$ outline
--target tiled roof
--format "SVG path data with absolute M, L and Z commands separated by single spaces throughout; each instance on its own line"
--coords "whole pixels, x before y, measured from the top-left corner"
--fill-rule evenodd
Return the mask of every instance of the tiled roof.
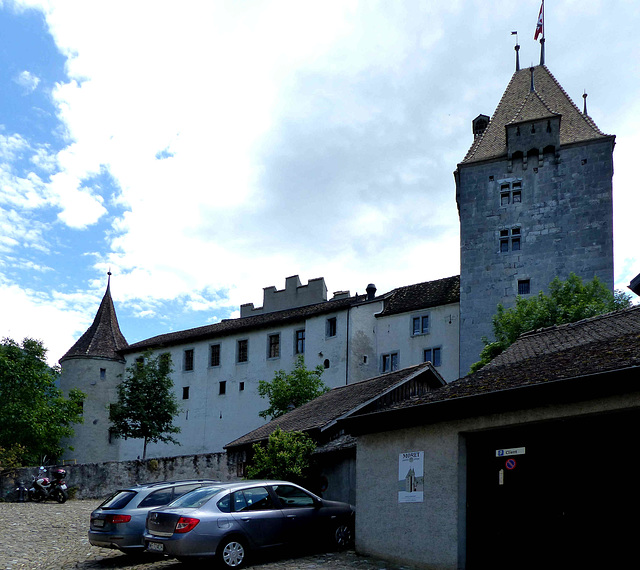
M 93 357 L 122 360 L 121 352 L 129 345 L 120 330 L 114 306 L 110 292 L 110 286 L 108 283 L 106 291 L 92 325 L 88 329 L 65 355 L 59 361 L 75 357 Z
M 350 297 L 337 299 L 311 305 L 235 319 L 229 319 L 210 325 L 160 335 L 129 345 L 125 352 L 136 352 L 233 334 L 252 329 L 266 328 L 291 322 L 299 322 L 311 317 L 344 309 L 356 304 L 367 302 L 367 295 L 357 295 Z M 446 304 L 459 302 L 459 275 L 438 280 L 397 288 L 385 295 L 376 297 L 375 300 L 385 299 L 385 307 L 379 316 L 383 316 Z
M 276 418 L 226 445 L 225 448 L 244 446 L 267 439 L 272 432 L 279 428 L 285 431 L 303 431 L 322 430 L 339 418 L 361 407 L 391 389 L 427 371 L 434 371 L 430 363 L 424 363 L 345 386 L 335 388 L 302 406 L 293 410 L 282 416 Z
M 393 408 L 402 408 L 475 396 L 516 388 L 640 366 L 640 305 L 628 309 L 594 317 L 575 323 L 551 327 L 523 335 L 500 356 L 477 372 L 418 398 L 396 404 Z
M 453 303 L 458 303 L 460 298 L 460 276 L 454 276 L 437 280 L 415 284 L 395 289 L 385 296 L 384 309 L 376 316 L 385 316 Z
M 569 97 L 555 78 L 545 66 L 534 66 L 534 81 L 535 93 L 531 92 L 530 69 L 522 69 L 515 72 L 484 133 L 475 139 L 462 164 L 490 159 L 506 155 L 506 128 L 507 124 L 557 115 L 561 115 L 560 128 L 560 144 L 563 145 L 606 137 L 609 136 L 601 132 L 589 116 L 582 113 Z
M 134 352 L 143 351 L 147 349 L 164 347 L 237 333 L 246 330 L 272 326 L 278 324 L 301 321 L 307 318 L 343 309 L 366 300 L 366 295 L 357 295 L 351 297 L 332 300 L 317 304 L 250 316 L 242 318 L 224 320 L 214 324 L 160 335 L 129 345 L 127 352 Z

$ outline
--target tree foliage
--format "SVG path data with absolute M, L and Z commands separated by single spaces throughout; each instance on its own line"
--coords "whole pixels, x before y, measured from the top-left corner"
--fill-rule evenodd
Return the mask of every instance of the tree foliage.
M 272 381 L 261 380 L 257 389 L 260 396 L 269 400 L 269 408 L 258 413 L 260 417 L 273 419 L 285 414 L 292 409 L 300 406 L 314 399 L 330 389 L 322 382 L 321 378 L 324 368 L 320 365 L 312 370 L 306 368 L 303 356 L 299 356 L 291 373 L 280 370 L 276 372 Z
M 118 398 L 117 402 L 110 405 L 109 416 L 111 423 L 111 432 L 115 437 L 143 439 L 143 459 L 146 458 L 147 444 L 160 442 L 180 444 L 171 434 L 179 433 L 181 429 L 173 424 L 174 417 L 180 412 L 177 399 L 173 391 L 173 383 L 170 377 L 172 370 L 172 363 L 169 354 L 154 356 L 151 351 L 147 351 L 142 358 L 126 369 L 126 376 L 117 388 Z
M 517 297 L 515 306 L 506 310 L 500 303 L 492 320 L 495 341 L 489 341 L 485 336 L 482 340 L 485 345 L 480 355 L 480 361 L 472 365 L 470 372 L 474 372 L 486 364 L 507 348 L 523 333 L 545 327 L 574 322 L 600 314 L 629 307 L 631 303 L 630 295 L 617 291 L 613 294 L 597 277 L 585 283 L 581 278 L 572 273 L 564 282 L 556 277 L 549 286 L 549 295 L 545 295 L 541 290 L 537 296 L 529 298 Z
M 46 361 L 46 350 L 40 341 L 25 337 L 21 345 L 9 338 L 4 338 L 0 344 L 0 464 L 8 468 L 23 465 L 34 465 L 43 461 L 44 456 L 53 459 L 61 458 L 64 450 L 60 443 L 62 439 L 73 435 L 73 424 L 82 423 L 82 405 L 85 395 L 77 389 L 71 390 L 67 399 L 57 385 L 60 373 L 59 367 L 50 367 Z
M 310 466 L 310 457 L 316 447 L 314 442 L 307 434 L 297 431 L 288 432 L 277 428 L 270 436 L 266 445 L 253 444 L 254 457 L 247 469 L 248 479 L 277 479 L 298 482 L 302 482 L 307 474 Z

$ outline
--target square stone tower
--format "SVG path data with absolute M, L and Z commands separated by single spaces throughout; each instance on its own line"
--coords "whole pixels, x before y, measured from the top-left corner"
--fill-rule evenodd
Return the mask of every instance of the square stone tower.
M 471 365 L 479 359 L 483 335 L 493 340 L 491 320 L 499 303 L 510 308 L 518 295 L 533 295 L 546 288 L 556 276 L 563 280 L 572 272 L 586 280 L 596 276 L 608 287 L 613 288 L 613 224 L 612 189 L 614 136 L 602 133 L 586 113 L 580 111 L 546 67 L 540 65 L 515 72 L 493 116 L 480 115 L 473 122 L 474 141 L 466 156 L 455 171 L 456 197 L 460 220 L 460 245 L 461 265 L 460 288 L 460 375 L 466 375 Z

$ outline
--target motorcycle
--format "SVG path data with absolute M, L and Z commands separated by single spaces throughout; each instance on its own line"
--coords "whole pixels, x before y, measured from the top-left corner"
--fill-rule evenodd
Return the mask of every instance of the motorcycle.
M 33 477 L 33 482 L 32 487 L 28 490 L 29 499 L 36 502 L 41 502 L 51 498 L 62 504 L 68 499 L 67 485 L 64 479 L 66 475 L 66 471 L 60 467 L 51 471 L 51 478 L 46 476 L 46 469 L 41 466 L 37 475 Z

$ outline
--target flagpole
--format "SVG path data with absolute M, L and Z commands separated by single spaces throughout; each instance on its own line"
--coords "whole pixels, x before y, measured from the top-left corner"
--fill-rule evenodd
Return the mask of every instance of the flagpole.
M 542 4 L 541 8 L 542 12 L 542 37 L 540 40 L 541 49 L 540 54 L 540 65 L 545 65 L 545 24 L 544 26 L 545 19 L 545 15 L 544 0 L 542 0 Z

